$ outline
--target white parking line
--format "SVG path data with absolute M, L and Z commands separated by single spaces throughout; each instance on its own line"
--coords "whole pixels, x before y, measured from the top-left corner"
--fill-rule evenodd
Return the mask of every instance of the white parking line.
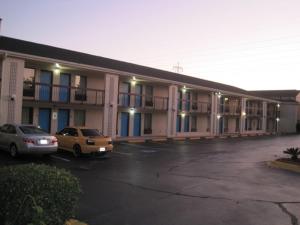
M 51 156 L 52 158 L 57 159 L 68 162 L 72 161 L 70 160 L 65 158 L 52 155 Z
M 111 152 L 114 153 L 124 155 L 130 155 L 131 157 L 132 153 L 127 153 L 115 151 Z

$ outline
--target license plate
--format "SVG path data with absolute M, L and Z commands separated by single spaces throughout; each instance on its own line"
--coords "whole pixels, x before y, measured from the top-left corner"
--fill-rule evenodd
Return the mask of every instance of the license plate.
M 100 147 L 99 150 L 100 152 L 104 152 L 105 151 L 105 147 Z
M 43 144 L 48 144 L 48 141 L 46 140 L 40 140 L 40 144 L 45 145 Z

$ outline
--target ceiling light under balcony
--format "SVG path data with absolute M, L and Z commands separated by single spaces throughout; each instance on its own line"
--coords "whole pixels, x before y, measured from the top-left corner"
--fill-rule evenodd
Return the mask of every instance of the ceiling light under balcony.
M 135 108 L 130 108 L 129 113 L 130 111 L 130 113 L 132 116 L 135 112 Z
M 246 112 L 242 112 L 242 115 L 245 116 L 246 116 Z
M 279 102 L 277 105 L 277 108 L 281 107 L 280 106 Z
M 219 113 L 217 116 L 218 121 L 221 117 L 221 115 Z
M 276 120 L 278 123 L 280 120 L 280 118 L 277 117 Z

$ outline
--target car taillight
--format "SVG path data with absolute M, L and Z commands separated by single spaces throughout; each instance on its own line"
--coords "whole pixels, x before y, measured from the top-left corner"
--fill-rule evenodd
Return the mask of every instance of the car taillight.
M 52 144 L 54 144 L 58 142 L 57 138 L 55 137 L 53 137 L 51 141 Z
M 33 139 L 27 138 L 23 138 L 23 142 L 27 144 L 35 144 L 35 140 Z

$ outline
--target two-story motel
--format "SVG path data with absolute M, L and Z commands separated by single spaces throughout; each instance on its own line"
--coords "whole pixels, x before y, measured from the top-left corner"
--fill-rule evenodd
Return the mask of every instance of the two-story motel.
M 280 121 L 279 116 L 280 106 L 279 101 L 261 97 L 240 88 L 175 73 L 106 58 L 16 39 L 0 36 L 0 125 L 6 123 L 28 123 L 37 125 L 49 132 L 54 133 L 69 125 L 86 126 L 99 129 L 106 135 L 110 135 L 115 139 L 126 139 L 139 137 L 145 139 L 187 137 L 203 137 L 252 134 L 277 133 Z

